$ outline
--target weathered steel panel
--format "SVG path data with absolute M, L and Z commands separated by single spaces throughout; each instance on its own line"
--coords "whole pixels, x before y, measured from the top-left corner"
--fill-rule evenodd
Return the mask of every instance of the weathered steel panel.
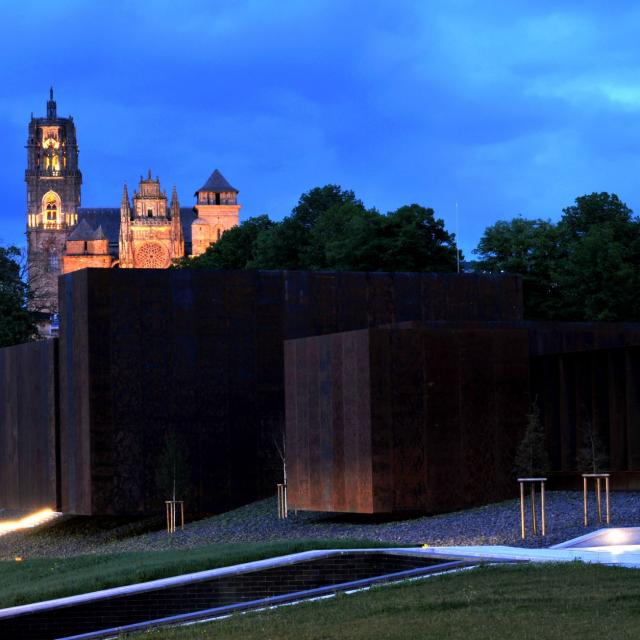
M 491 330 L 493 329 L 393 326 L 287 341 L 286 357 L 288 406 L 296 405 L 295 414 L 286 418 L 296 472 L 290 476 L 290 500 L 292 508 L 363 513 L 450 510 L 507 497 L 512 494 L 511 467 L 516 444 L 523 431 L 529 401 L 528 336 L 525 329 Z M 322 370 L 314 355 L 322 352 L 343 375 L 334 374 L 330 388 L 323 380 L 307 375 L 303 380 L 298 372 Z M 318 400 L 323 406 L 333 402 L 335 419 L 322 425 L 300 410 L 300 406 L 314 407 Z M 331 441 L 334 449 L 330 452 L 321 432 L 341 429 L 345 430 Z M 329 475 L 333 480 L 321 489 L 303 483 L 308 476 L 321 483 Z
M 168 459 L 177 459 L 181 477 L 176 480 L 191 510 L 214 511 L 230 508 L 273 493 L 275 483 L 282 481 L 282 463 L 275 447 L 284 434 L 284 339 L 358 329 L 395 320 L 421 320 L 420 314 L 440 320 L 460 320 L 476 313 L 467 298 L 485 276 L 433 276 L 418 274 L 147 270 L 86 270 L 63 276 L 60 287 L 61 328 L 62 492 L 65 510 L 80 513 L 134 513 L 158 510 L 167 496 L 166 477 L 172 473 Z M 319 473 L 307 480 L 320 497 L 335 493 L 342 483 L 339 477 L 329 490 L 323 484 L 329 469 L 333 469 L 333 439 L 342 440 L 343 452 L 351 446 L 364 470 L 354 475 L 360 483 L 372 461 L 362 453 L 372 446 L 360 425 L 369 408 L 360 392 L 369 373 L 368 357 L 359 352 L 361 360 L 344 385 L 353 385 L 354 403 L 344 406 L 342 435 L 323 431 L 336 409 L 334 404 L 297 403 L 295 410 L 313 418 L 319 430 L 309 455 L 318 455 Z M 491 295 L 501 295 L 500 282 L 508 281 L 509 302 L 495 304 L 508 310 L 507 321 L 522 304 L 515 276 L 489 277 Z M 322 367 L 323 354 L 317 353 L 317 367 L 303 368 L 298 375 L 333 385 L 333 364 Z M 359 502 L 371 504 L 370 479 L 358 486 Z M 432 294 L 445 281 L 446 297 L 442 298 Z M 408 303 L 403 297 L 408 288 L 414 291 Z M 346 484 L 341 493 L 348 500 Z
M 55 509 L 58 505 L 56 454 L 58 421 L 57 398 L 57 339 L 0 349 L 0 507 L 15 509 L 33 510 L 46 507 Z

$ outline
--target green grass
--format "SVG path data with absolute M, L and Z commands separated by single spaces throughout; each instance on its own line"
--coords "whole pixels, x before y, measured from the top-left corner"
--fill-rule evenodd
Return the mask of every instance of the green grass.
M 0 608 L 39 601 L 177 575 L 314 549 L 343 548 L 386 547 L 390 544 L 357 540 L 298 540 L 254 543 L 215 544 L 188 550 L 179 550 L 78 556 L 73 558 L 45 559 L 25 559 L 20 562 L 0 561 Z
M 640 574 L 638 570 L 572 563 L 552 565 L 512 565 L 492 566 L 386 587 L 376 587 L 369 591 L 267 611 L 235 615 L 228 619 L 182 628 L 155 630 L 130 636 L 131 640 L 200 640 L 217 638 L 251 640 L 422 640 L 570 640 L 637 639 L 640 634 Z

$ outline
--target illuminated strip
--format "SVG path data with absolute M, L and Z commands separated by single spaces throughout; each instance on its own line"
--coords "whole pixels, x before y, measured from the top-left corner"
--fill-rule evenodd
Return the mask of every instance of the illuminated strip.
M 12 520 L 0 521 L 0 535 L 24 529 L 32 528 L 48 522 L 58 517 L 60 514 L 54 511 L 50 508 L 46 508 L 39 511 L 35 512 L 17 520 Z

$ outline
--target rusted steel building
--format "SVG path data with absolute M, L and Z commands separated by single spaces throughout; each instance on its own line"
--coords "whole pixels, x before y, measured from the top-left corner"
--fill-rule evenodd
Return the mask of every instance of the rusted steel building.
M 638 327 L 630 325 L 546 326 L 522 322 L 522 282 L 515 276 L 355 273 L 84 269 L 60 278 L 60 340 L 0 350 L 0 506 L 28 508 L 53 505 L 71 514 L 132 514 L 158 511 L 169 494 L 175 467 L 177 487 L 191 512 L 223 511 L 272 494 L 283 473 L 277 446 L 285 431 L 285 391 L 287 408 L 287 455 L 292 507 L 368 512 L 446 510 L 510 495 L 510 463 L 532 397 L 539 397 L 555 469 L 572 471 L 577 424 L 575 416 L 584 406 L 609 440 L 613 470 L 633 475 L 638 469 L 637 435 Z M 585 404 L 595 388 L 597 400 Z
M 578 488 L 576 456 L 586 424 L 592 425 L 607 447 L 616 486 L 637 486 L 640 480 L 640 325 L 512 322 L 400 323 L 400 324 L 288 341 L 285 348 L 289 504 L 294 509 L 363 513 L 434 512 L 480 505 L 514 495 L 513 468 L 515 453 L 534 401 L 540 409 L 553 469 L 569 487 L 571 478 Z

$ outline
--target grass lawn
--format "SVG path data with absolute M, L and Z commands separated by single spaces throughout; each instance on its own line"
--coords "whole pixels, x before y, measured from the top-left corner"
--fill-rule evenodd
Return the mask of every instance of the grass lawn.
M 637 639 L 640 635 L 640 574 L 638 570 L 572 563 L 548 565 L 512 565 L 490 566 L 403 584 L 374 588 L 368 591 L 261 612 L 253 612 L 210 623 L 174 629 L 161 629 L 129 636 L 133 640 L 231 639 L 256 640 L 388 640 L 448 639 L 463 640 L 570 640 Z
M 370 542 L 359 540 L 294 540 L 259 543 L 216 544 L 188 550 L 178 550 L 100 555 L 87 555 L 61 559 L 25 559 L 20 562 L 0 561 L 0 608 L 82 593 L 235 564 L 314 549 L 384 547 L 394 546 L 387 543 Z

